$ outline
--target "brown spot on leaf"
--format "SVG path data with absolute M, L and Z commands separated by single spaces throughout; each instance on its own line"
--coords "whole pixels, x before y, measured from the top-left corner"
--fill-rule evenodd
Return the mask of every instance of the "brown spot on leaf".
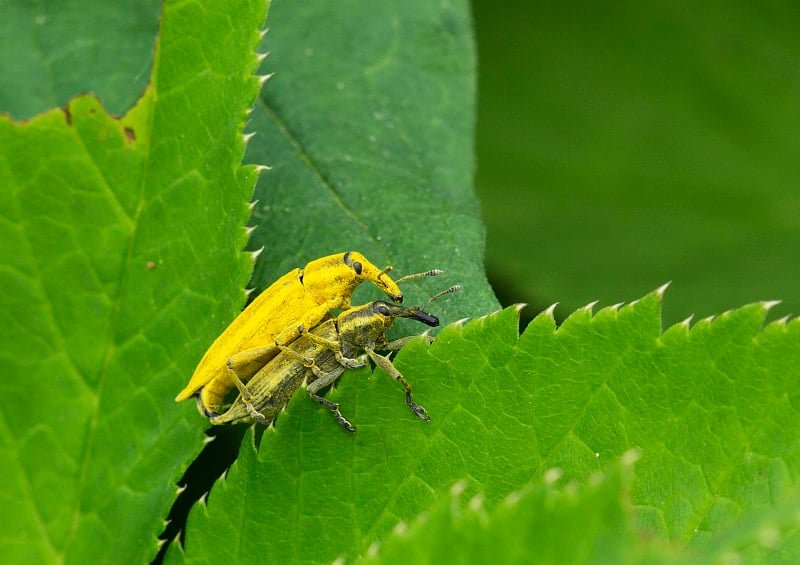
M 68 106 L 65 106 L 61 109 L 64 113 L 66 122 L 68 126 L 72 126 L 72 119 L 71 112 Z
M 128 142 L 132 143 L 136 141 L 136 136 L 135 132 L 132 128 L 128 127 L 124 128 L 124 133 Z

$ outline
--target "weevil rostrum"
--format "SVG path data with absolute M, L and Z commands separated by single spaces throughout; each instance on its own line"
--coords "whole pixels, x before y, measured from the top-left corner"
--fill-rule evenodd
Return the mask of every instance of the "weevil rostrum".
M 408 276 L 395 281 L 387 275 L 391 268 L 379 269 L 358 252 L 347 252 L 327 256 L 310 262 L 303 268 L 294 269 L 280 278 L 258 296 L 225 330 L 209 348 L 195 370 L 188 384 L 176 397 L 176 401 L 182 401 L 196 395 L 198 409 L 204 416 L 214 416 L 228 392 L 235 386 L 246 398 L 248 393 L 243 384 L 285 347 L 299 337 L 301 327 L 310 329 L 318 325 L 334 309 L 349 309 L 352 293 L 364 281 L 370 281 L 395 302 L 402 302 L 403 295 L 397 283 L 413 278 L 441 274 L 438 270 Z
M 318 394 L 320 390 L 331 385 L 349 368 L 362 367 L 366 362 L 355 359 L 363 349 L 379 368 L 404 386 L 407 406 L 422 420 L 430 420 L 424 408 L 413 401 L 411 387 L 387 356 L 379 355 L 375 350 L 396 351 L 417 336 L 410 336 L 387 343 L 386 332 L 397 318 L 411 318 L 432 327 L 438 326 L 439 319 L 423 310 L 433 301 L 446 294 L 458 291 L 461 287 L 456 285 L 431 298 L 425 306 L 405 307 L 381 301 L 376 301 L 344 311 L 335 318 L 329 319 L 302 335 L 263 367 L 245 386 L 249 395 L 240 394 L 226 413 L 209 418 L 213 424 L 256 422 L 266 425 L 272 422 L 305 381 L 310 398 L 331 410 L 339 424 L 348 432 L 355 432 L 355 427 L 339 412 L 339 406 Z M 426 337 L 432 343 L 433 337 Z

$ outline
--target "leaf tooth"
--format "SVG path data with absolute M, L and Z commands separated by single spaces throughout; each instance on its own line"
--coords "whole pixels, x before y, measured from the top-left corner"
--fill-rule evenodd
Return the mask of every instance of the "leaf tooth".
M 790 315 L 787 315 L 774 321 L 773 324 L 778 324 L 785 327 L 789 322 L 790 320 Z
M 554 312 L 559 303 L 557 302 L 556 302 L 552 304 L 546 309 L 545 309 L 543 313 L 554 319 Z
M 450 492 L 451 496 L 456 497 L 460 496 L 464 492 L 468 485 L 467 480 L 459 480 L 453 484 L 450 488 Z
M 257 250 L 250 252 L 253 262 L 255 262 L 263 251 L 265 247 L 263 246 Z
M 526 303 L 516 303 L 512 306 L 516 309 L 517 313 L 520 313 L 524 308 L 528 306 L 528 304 Z
M 596 306 L 599 301 L 600 300 L 596 300 L 594 301 L 589 303 L 583 307 L 579 309 L 587 312 L 591 314 L 594 307 L 595 306 Z
M 485 496 L 481 493 L 478 493 L 470 499 L 469 504 L 468 502 L 468 507 L 471 511 L 475 513 L 479 513 L 483 508 L 485 500 Z
M 166 544 L 168 540 L 159 538 L 158 540 L 157 538 L 157 546 L 159 550 Z M 168 524 L 168 521 L 164 521 L 167 522 Z
M 517 504 L 522 497 L 518 490 L 510 493 L 505 497 L 504 502 L 507 506 L 513 506 Z
M 255 231 L 256 227 L 255 225 L 251 226 L 245 226 L 245 231 L 248 237 L 249 238 L 254 231 Z
M 394 535 L 400 536 L 406 533 L 407 529 L 407 525 L 404 521 L 400 520 L 394 527 L 392 533 Z
M 250 297 L 250 295 L 257 289 L 254 287 L 249 287 L 245 289 L 245 293 L 248 298 Z
M 267 165 L 260 164 L 258 165 L 254 165 L 254 166 L 259 174 L 264 171 L 272 170 L 272 167 Z
M 693 319 L 695 314 L 692 314 L 678 324 L 684 326 L 688 329 L 691 327 L 691 323 Z
M 180 495 L 186 490 L 187 486 L 185 485 L 176 485 L 176 495 Z
M 264 87 L 263 86 L 269 79 L 273 77 L 275 73 L 273 72 L 274 73 L 269 73 L 262 75 L 257 75 L 260 87 Z
M 664 294 L 667 289 L 671 284 L 672 281 L 668 281 L 661 286 L 656 289 L 655 292 L 659 297 L 659 298 L 663 298 Z
M 781 301 L 779 300 L 772 300 L 770 301 L 764 301 L 760 302 L 761 306 L 767 311 L 768 311 L 781 303 Z
M 255 53 L 257 61 L 259 64 L 265 60 L 270 54 L 272 52 L 268 51 L 264 53 L 259 53 L 257 52 Z
M 251 213 L 252 211 L 258 203 L 260 201 L 257 199 L 254 200 L 248 203 L 248 208 L 249 206 Z
M 563 470 L 557 467 L 553 467 L 545 471 L 543 475 L 544 482 L 549 485 L 551 485 L 559 481 L 563 475 Z
M 269 31 L 270 28 L 267 27 L 260 31 L 260 38 L 263 40 L 266 35 Z
M 250 133 L 246 133 L 242 134 L 242 135 L 245 145 L 247 145 L 252 137 L 256 135 L 256 132 L 248 132 Z
M 205 446 L 212 442 L 216 439 L 216 436 L 205 436 L 203 441 Z
M 367 555 L 372 558 L 373 558 L 377 557 L 380 549 L 380 545 L 378 541 L 373 541 L 370 545 L 367 551 Z
M 633 466 L 641 457 L 641 453 L 639 449 L 635 448 L 632 448 L 623 453 L 621 457 L 621 461 L 622 465 L 629 467 Z
M 614 312 L 618 312 L 620 308 L 624 305 L 624 302 L 619 302 L 608 307 L 608 309 L 614 311 Z

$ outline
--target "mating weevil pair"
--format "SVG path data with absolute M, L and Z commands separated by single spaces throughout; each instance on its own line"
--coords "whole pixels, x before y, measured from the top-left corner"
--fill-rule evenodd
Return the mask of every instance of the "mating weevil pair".
M 215 423 L 253 420 L 264 422 L 270 421 L 306 378 L 310 382 L 309 391 L 313 398 L 333 410 L 341 424 L 352 432 L 352 426 L 339 414 L 336 406 L 315 394 L 318 390 L 334 382 L 346 368 L 363 365 L 350 357 L 363 348 L 375 362 L 405 386 L 407 402 L 421 418 L 425 411 L 411 402 L 409 386 L 387 359 L 374 353 L 374 347 L 398 348 L 398 343 L 386 344 L 385 332 L 396 317 L 412 317 L 434 326 L 439 321 L 418 307 L 406 308 L 382 302 L 351 309 L 350 299 L 356 287 L 365 280 L 369 280 L 396 302 L 402 301 L 402 293 L 397 284 L 410 279 L 441 274 L 436 270 L 404 277 L 395 282 L 387 275 L 391 267 L 380 270 L 358 253 L 349 252 L 329 256 L 308 263 L 304 269 L 296 269 L 277 280 L 241 313 L 217 339 L 205 354 L 186 388 L 176 398 L 177 402 L 196 395 L 199 410 Z M 234 385 L 241 393 L 229 411 L 219 417 L 217 411 L 225 396 Z M 346 309 L 336 320 L 328 320 L 317 329 L 317 325 L 329 316 L 330 309 Z M 242 382 L 252 378 L 254 382 L 247 386 Z M 329 353 L 340 368 L 333 366 Z M 442 294 L 455 291 L 455 286 Z M 304 337 L 295 345 L 302 333 Z
M 420 418 L 429 421 L 425 409 L 413 401 L 410 386 L 388 358 L 377 353 L 375 349 L 396 351 L 417 336 L 411 336 L 390 342 L 386 339 L 386 332 L 397 318 L 411 318 L 432 327 L 438 326 L 439 319 L 424 311 L 424 307 L 415 306 L 409 308 L 380 301 L 375 301 L 343 312 L 333 319 L 329 319 L 302 335 L 261 369 L 246 385 L 250 399 L 240 394 L 226 413 L 209 418 L 213 424 L 257 421 L 266 425 L 273 420 L 303 383 L 307 383 L 307 392 L 312 399 L 331 410 L 338 423 L 351 434 L 355 429 L 351 423 L 341 415 L 338 405 L 317 394 L 322 389 L 333 384 L 347 369 L 364 366 L 366 362 L 355 359 L 362 350 L 385 372 L 404 386 L 407 406 Z M 428 304 L 441 296 L 459 290 L 460 286 L 453 286 L 429 300 Z

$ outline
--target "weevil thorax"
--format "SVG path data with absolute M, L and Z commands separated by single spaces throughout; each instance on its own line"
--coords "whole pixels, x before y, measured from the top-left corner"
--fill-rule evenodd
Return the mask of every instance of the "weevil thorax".
M 383 301 L 376 301 L 352 308 L 340 314 L 337 318 L 337 323 L 340 342 L 344 345 L 359 348 L 366 346 L 373 347 L 379 339 L 392 324 L 394 320 L 390 308 L 403 308 Z
M 402 302 L 403 295 L 397 284 L 392 280 L 384 270 L 379 269 L 358 252 L 346 252 L 325 257 L 309 262 L 303 270 L 303 284 L 305 291 L 316 297 L 318 304 L 333 299 L 341 303 L 342 307 L 347 307 L 351 296 L 357 287 L 364 281 L 372 282 L 393 301 Z

